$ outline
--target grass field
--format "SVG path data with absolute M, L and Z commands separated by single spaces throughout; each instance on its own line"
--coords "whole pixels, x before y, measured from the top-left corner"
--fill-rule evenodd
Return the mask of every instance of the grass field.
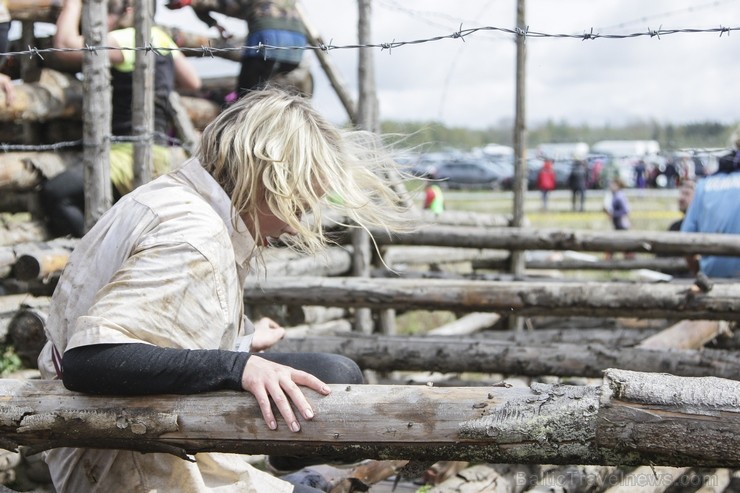
M 585 212 L 572 212 L 571 207 L 571 195 L 569 191 L 557 190 L 550 194 L 548 211 L 541 211 L 541 200 L 539 192 L 533 191 L 527 192 L 525 200 L 525 214 L 530 226 L 537 228 L 550 228 L 604 230 L 613 228 L 609 219 L 601 210 L 605 191 L 601 190 L 589 190 L 586 195 Z M 677 207 L 678 190 L 649 190 L 625 190 L 631 210 L 630 218 L 633 230 L 644 230 L 665 231 L 671 223 L 682 216 Z M 446 209 L 451 210 L 461 210 L 495 214 L 511 214 L 513 209 L 513 196 L 512 192 L 490 191 L 447 191 L 445 195 Z

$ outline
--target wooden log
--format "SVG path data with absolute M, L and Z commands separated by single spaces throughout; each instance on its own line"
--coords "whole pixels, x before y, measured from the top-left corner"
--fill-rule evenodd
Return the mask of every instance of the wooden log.
M 325 335 L 300 339 L 283 339 L 270 350 L 281 352 L 322 352 L 342 354 L 352 359 L 363 369 L 382 371 L 417 371 L 497 373 L 528 376 L 552 375 L 559 376 L 599 377 L 605 369 L 618 365 L 624 369 L 649 372 L 668 372 L 683 376 L 715 376 L 735 379 L 740 373 L 740 355 L 733 351 L 711 350 L 666 351 L 626 347 L 614 348 L 599 344 L 540 344 L 524 345 L 503 341 L 483 340 L 479 338 L 439 337 L 426 337 L 362 336 L 358 334 L 350 337 Z
M 257 273 L 253 276 L 259 279 L 265 275 L 269 277 L 298 276 L 308 275 L 313 276 L 336 276 L 346 274 L 351 270 L 351 252 L 344 248 L 336 247 L 330 247 L 315 255 L 305 255 L 293 252 L 288 249 L 269 249 L 264 252 L 263 259 L 266 271 Z
M 549 469 L 543 472 L 540 477 L 535 480 L 530 488 L 526 489 L 526 493 L 547 493 L 556 492 L 579 493 L 590 493 L 604 490 L 604 486 L 618 484 L 624 476 L 624 470 L 612 466 L 568 465 Z M 519 476 L 518 484 L 523 483 L 526 478 Z
M 0 246 L 6 246 L 19 243 L 36 242 L 43 242 L 49 240 L 51 236 L 44 223 L 37 220 L 28 220 L 24 221 L 12 220 L 6 220 L 0 217 Z
M 5 344 L 9 343 L 7 336 L 11 320 L 15 317 L 19 310 L 28 309 L 38 310 L 43 313 L 48 313 L 48 309 L 50 301 L 50 297 L 31 297 L 26 294 L 10 295 L 0 296 L 0 343 Z
M 630 316 L 646 318 L 666 318 L 724 320 L 736 320 L 740 311 L 740 284 L 716 283 L 710 292 L 694 294 L 685 284 L 641 284 L 618 282 L 609 283 L 597 282 L 573 283 L 541 282 L 442 281 L 428 280 L 422 284 L 412 279 L 399 279 L 287 277 L 275 277 L 247 287 L 245 291 L 245 302 L 249 304 L 287 304 L 356 307 L 448 310 L 465 312 L 482 311 L 494 311 L 503 314 L 569 316 Z
M 612 348 L 632 346 L 657 333 L 658 329 L 653 328 L 643 329 L 621 328 L 576 328 L 565 329 L 541 329 L 517 331 L 501 330 L 488 330 L 473 335 L 472 337 L 490 341 L 494 340 L 511 342 L 523 345 L 549 345 L 562 343 L 567 344 L 599 344 Z
M 599 258 L 594 261 L 574 259 L 551 260 L 545 259 L 525 259 L 525 267 L 530 270 L 631 270 L 646 269 L 671 273 L 684 273 L 689 270 L 684 257 L 664 257 L 642 258 L 636 257 L 631 259 L 617 258 L 607 259 Z M 493 258 L 478 258 L 471 261 L 473 269 L 487 269 L 500 270 L 506 265 L 501 259 Z
M 61 9 L 63 2 L 59 0 L 8 0 L 7 5 L 13 20 L 55 23 L 57 17 Z
M 402 264 L 441 264 L 463 262 L 472 262 L 483 261 L 505 263 L 509 256 L 508 252 L 503 250 L 486 250 L 471 248 L 439 247 L 413 246 L 387 246 L 383 248 L 383 257 L 384 261 L 388 266 L 392 266 Z
M 606 489 L 604 493 L 655 493 L 665 491 L 685 473 L 690 469 L 687 467 L 664 467 L 642 466 L 632 471 L 624 476 L 619 484 L 614 485 Z
M 308 455 L 342 459 L 365 458 L 416 460 L 468 460 L 472 462 L 515 463 L 694 466 L 740 468 L 740 402 L 740 382 L 715 378 L 690 379 L 668 375 L 608 370 L 601 386 L 534 385 L 530 388 L 440 388 L 421 386 L 332 385 L 333 393 L 325 397 L 304 391 L 317 416 L 294 434 L 281 421 L 276 432 L 266 428 L 255 400 L 246 393 L 226 391 L 184 396 L 172 395 L 132 397 L 92 396 L 67 391 L 59 381 L 0 380 L 0 446 L 10 450 L 24 444 L 33 452 L 60 446 L 130 449 L 149 452 L 164 451 L 181 455 L 209 451 L 259 454 Z
M 427 334 L 431 336 L 439 336 L 468 335 L 494 326 L 500 319 L 500 315 L 493 313 L 474 313 L 476 312 L 462 316 L 454 321 L 435 328 L 428 331 Z
M 171 108 L 173 125 L 181 142 L 181 147 L 190 155 L 192 155 L 198 140 L 198 135 L 194 127 L 190 118 L 181 102 L 181 98 L 177 92 L 173 91 L 168 96 L 168 100 Z
M 13 346 L 25 368 L 37 368 L 37 359 L 41 351 L 47 340 L 44 329 L 47 318 L 45 311 L 27 306 L 22 306 L 13 317 L 8 325 L 7 342 Z
M 0 189 L 6 190 L 23 191 L 35 189 L 40 183 L 43 178 L 50 178 L 70 167 L 80 163 L 81 155 L 80 151 L 65 151 L 45 152 L 8 152 L 0 155 Z
M 690 321 L 681 321 L 666 329 L 646 339 L 636 346 L 639 348 L 648 349 L 698 349 L 704 346 L 708 342 L 716 338 L 721 333 L 721 323 L 717 321 L 704 321 L 700 320 Z
M 481 227 L 485 228 L 492 227 L 508 227 L 511 223 L 511 217 L 507 215 L 491 214 L 469 211 L 446 210 L 440 214 L 436 214 L 428 210 L 417 211 L 419 222 L 438 225 Z
M 49 274 L 64 267 L 66 260 L 76 244 L 76 240 L 65 238 L 58 238 L 47 242 L 31 242 L 21 243 L 5 246 L 0 246 L 0 268 L 15 267 L 19 259 L 24 256 L 32 257 L 25 261 L 26 265 L 20 267 L 20 280 L 26 280 Z M 30 276 L 26 275 L 33 272 L 37 273 Z M 56 258 L 61 256 L 61 262 Z
M 14 87 L 14 96 L 11 104 L 6 104 L 5 93 L 0 91 L 0 121 L 22 120 L 27 121 L 42 121 L 57 118 L 81 118 L 82 83 L 69 74 L 43 68 L 39 82 L 19 84 Z
M 628 442 L 636 443 L 649 436 L 652 443 L 648 446 L 660 454 L 670 455 L 671 440 L 663 437 L 690 429 L 693 435 L 681 448 L 685 454 L 699 458 L 709 448 L 713 457 L 725 454 L 740 456 L 740 435 L 737 431 L 740 423 L 740 382 L 716 379 L 711 377 L 688 380 L 669 375 L 645 374 L 613 370 L 605 376 L 600 397 L 599 427 L 597 441 L 602 446 L 624 451 L 632 447 Z M 687 417 L 694 411 L 685 412 L 694 405 L 702 409 L 706 419 L 706 425 L 700 425 L 702 433 L 694 435 L 694 429 Z M 689 462 L 662 465 L 681 466 L 685 465 L 700 466 Z
M 39 194 L 35 191 L 29 191 L 17 192 L 8 190 L 4 190 L 0 195 L 0 213 L 9 213 L 13 214 L 22 213 L 29 213 L 32 218 L 40 219 L 44 215 L 42 206 L 40 201 Z
M 195 128 L 201 131 L 212 121 L 218 116 L 221 110 L 219 105 L 212 101 L 203 98 L 195 97 L 183 96 L 179 99 L 182 105 Z
M 434 228 L 421 228 L 414 232 L 394 234 L 391 238 L 382 230 L 371 230 L 378 244 L 418 245 L 518 250 L 565 250 L 611 252 L 627 251 L 632 252 L 661 253 L 679 255 L 697 253 L 713 255 L 740 256 L 740 235 L 644 231 L 601 231 L 519 228 L 485 228 L 441 226 Z

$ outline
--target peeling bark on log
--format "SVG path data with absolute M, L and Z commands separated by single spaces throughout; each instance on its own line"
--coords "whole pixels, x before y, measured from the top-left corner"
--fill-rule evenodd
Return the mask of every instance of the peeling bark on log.
M 613 252 L 623 251 L 674 254 L 679 255 L 696 253 L 718 255 L 740 256 L 740 235 L 642 231 L 592 231 L 516 228 L 485 228 L 440 226 L 435 228 L 421 228 L 417 231 L 389 236 L 382 230 L 370 230 L 378 244 L 419 245 L 517 250 L 563 250 Z
M 607 370 L 602 386 L 534 385 L 530 388 L 440 388 L 421 386 L 334 385 L 332 394 L 324 397 L 305 391 L 317 416 L 294 434 L 281 422 L 275 432 L 265 426 L 254 398 L 242 392 L 219 392 L 185 396 L 170 395 L 133 397 L 89 396 L 66 391 L 60 381 L 0 380 L 0 430 L 3 448 L 12 449 L 20 445 L 29 446 L 33 452 L 60 446 L 87 446 L 185 454 L 206 451 L 284 455 L 415 460 L 468 460 L 472 462 L 628 465 L 650 465 L 740 468 L 740 382 L 714 378 L 688 379 L 669 375 Z
M 280 352 L 322 352 L 342 354 L 352 359 L 363 369 L 382 371 L 418 371 L 498 373 L 529 376 L 553 375 L 562 376 L 599 377 L 605 369 L 617 366 L 634 371 L 665 372 L 688 377 L 713 376 L 735 379 L 740 373 L 740 354 L 730 351 L 714 350 L 692 351 L 667 351 L 633 348 L 612 348 L 597 344 L 561 344 L 524 346 L 514 343 L 444 337 L 404 337 L 378 336 L 366 337 L 355 335 L 348 337 L 324 336 L 282 340 L 270 350 Z
M 601 283 L 595 282 L 571 283 L 461 281 L 446 281 L 428 280 L 421 284 L 417 281 L 404 279 L 336 278 L 274 278 L 245 288 L 245 303 L 250 304 L 288 304 L 356 307 L 448 310 L 468 312 L 477 311 L 495 311 L 501 314 L 567 316 L 631 316 L 645 318 L 671 318 L 717 320 L 737 320 L 740 313 L 740 284 L 716 283 L 709 293 L 693 294 L 686 285 L 670 284 Z

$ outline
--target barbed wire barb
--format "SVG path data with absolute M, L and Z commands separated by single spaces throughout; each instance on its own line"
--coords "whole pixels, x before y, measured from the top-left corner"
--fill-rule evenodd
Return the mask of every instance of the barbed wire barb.
M 30 52 L 29 57 L 29 59 L 33 59 L 34 56 L 38 56 L 41 60 L 45 60 L 44 58 L 36 47 L 32 47 L 28 44 L 28 48 Z
M 598 35 L 594 35 L 593 31 L 593 27 L 591 27 L 589 32 L 588 33 L 584 33 L 582 40 L 595 40 L 597 36 Z

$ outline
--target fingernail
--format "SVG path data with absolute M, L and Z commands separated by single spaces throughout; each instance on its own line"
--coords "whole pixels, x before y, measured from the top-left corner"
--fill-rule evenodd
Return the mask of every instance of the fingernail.
M 327 394 L 331 392 L 331 391 L 330 387 L 326 386 L 323 386 L 325 387 L 322 387 L 322 392 L 323 392 Z
M 298 422 L 296 421 L 295 421 L 291 423 L 290 427 L 293 432 L 297 432 L 300 431 L 300 426 Z
M 270 421 L 268 424 L 269 428 L 273 430 L 275 430 L 277 427 L 277 425 L 275 421 Z
M 312 409 L 309 408 L 305 410 L 305 415 L 307 419 L 310 419 L 314 417 L 314 413 L 313 413 Z

